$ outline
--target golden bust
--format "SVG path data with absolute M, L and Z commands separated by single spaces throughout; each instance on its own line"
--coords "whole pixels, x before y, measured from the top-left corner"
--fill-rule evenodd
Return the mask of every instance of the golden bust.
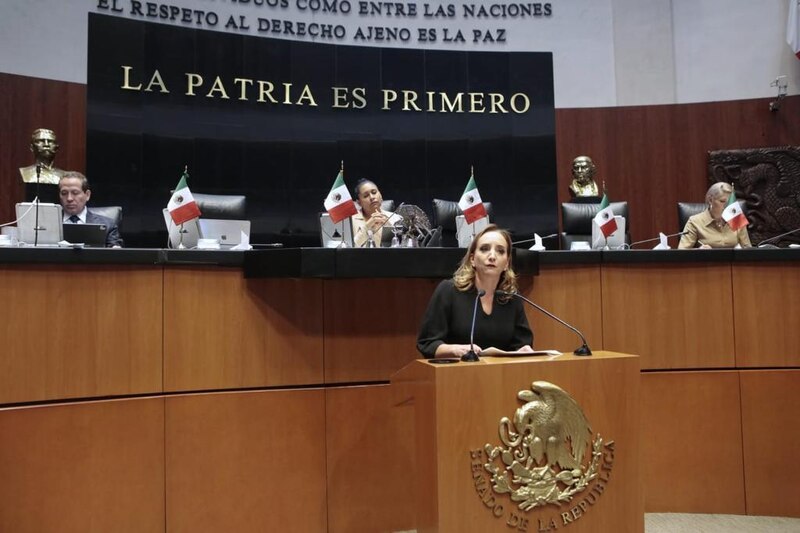
M 572 171 L 573 180 L 570 185 L 570 190 L 574 197 L 590 197 L 599 195 L 599 190 L 597 184 L 593 178 L 596 172 L 596 168 L 591 158 L 587 156 L 578 156 L 573 160 Z
M 32 135 L 30 149 L 34 155 L 35 161 L 33 165 L 19 169 L 23 182 L 28 183 L 37 183 L 37 165 L 40 165 L 40 170 L 39 183 L 46 184 L 58 185 L 59 180 L 63 173 L 63 171 L 54 167 L 53 162 L 59 147 L 55 134 L 52 130 L 40 128 L 35 130 Z

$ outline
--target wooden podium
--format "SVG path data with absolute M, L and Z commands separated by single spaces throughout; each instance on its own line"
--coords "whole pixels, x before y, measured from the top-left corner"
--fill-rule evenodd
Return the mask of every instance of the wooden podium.
M 591 357 L 576 357 L 572 355 L 502 358 L 485 358 L 475 363 L 436 364 L 417 359 L 391 377 L 397 406 L 412 406 L 415 411 L 415 458 L 416 524 L 418 532 L 484 532 L 497 531 L 642 532 L 644 528 L 643 502 L 639 462 L 639 356 L 599 351 Z M 567 428 L 575 435 L 575 403 L 583 413 L 584 456 L 566 469 L 549 461 L 565 451 L 575 458 L 566 440 L 554 437 L 553 427 Z M 524 465 L 514 463 L 512 452 L 531 450 Z M 509 429 L 518 433 L 517 446 L 509 446 Z M 550 442 L 550 447 L 521 439 L 526 436 Z M 537 449 L 549 452 L 534 461 Z M 575 401 L 570 400 L 549 384 L 556 385 Z

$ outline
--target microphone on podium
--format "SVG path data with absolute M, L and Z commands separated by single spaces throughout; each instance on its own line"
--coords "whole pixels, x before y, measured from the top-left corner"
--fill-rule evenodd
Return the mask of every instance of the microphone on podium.
M 461 361 L 468 362 L 475 362 L 479 360 L 479 356 L 474 352 L 474 334 L 477 312 L 477 308 L 480 298 L 486 294 L 485 290 L 479 289 L 475 299 L 470 334 L 470 350 L 461 356 Z
M 496 294 L 499 296 L 513 296 L 522 300 L 569 329 L 578 335 L 583 344 L 572 353 L 577 356 L 591 356 L 592 353 L 584 336 L 579 330 L 545 309 L 531 300 L 523 296 L 517 292 L 508 292 L 497 289 Z
M 660 241 L 661 237 L 657 237 L 634 242 L 630 244 L 627 248 L 630 249 L 637 245 L 642 244 L 653 242 Z M 688 233 L 688 231 L 682 231 L 682 232 L 666 235 L 664 236 L 668 238 L 675 237 L 679 237 L 684 235 Z
M 800 226 L 790 231 L 763 240 L 756 245 L 757 248 L 779 248 L 775 245 L 773 243 L 779 240 L 784 237 L 795 233 L 800 232 Z

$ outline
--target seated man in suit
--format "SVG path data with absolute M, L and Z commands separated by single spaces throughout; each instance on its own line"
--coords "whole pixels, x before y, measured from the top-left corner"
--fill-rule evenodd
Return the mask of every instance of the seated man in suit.
M 87 178 L 81 173 L 67 170 L 59 180 L 59 199 L 63 209 L 63 224 L 102 224 L 106 226 L 106 247 L 123 247 L 123 242 L 116 224 L 110 219 L 94 213 L 85 206 L 90 198 L 91 192 Z

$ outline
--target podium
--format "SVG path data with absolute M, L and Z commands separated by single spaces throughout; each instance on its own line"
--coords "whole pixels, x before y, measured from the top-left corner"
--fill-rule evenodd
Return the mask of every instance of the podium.
M 639 356 L 597 351 L 593 357 L 577 357 L 572 355 L 523 357 L 487 357 L 476 363 L 435 364 L 423 359 L 412 362 L 391 377 L 396 406 L 414 408 L 416 531 L 421 532 L 488 532 L 495 531 L 642 532 L 644 528 L 643 500 L 639 464 Z

